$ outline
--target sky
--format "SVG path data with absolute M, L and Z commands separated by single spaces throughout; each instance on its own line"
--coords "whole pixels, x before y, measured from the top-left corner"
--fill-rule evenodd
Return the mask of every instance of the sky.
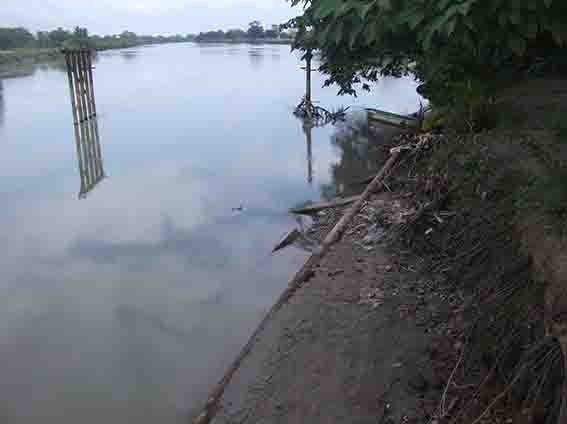
M 23 26 L 33 31 L 54 29 L 59 26 L 69 29 L 78 26 L 87 27 L 92 34 L 105 34 L 118 33 L 127 30 L 142 34 L 185 34 L 211 30 L 237 28 L 247 28 L 249 22 L 256 19 L 261 21 L 266 27 L 284 22 L 291 17 L 299 14 L 299 9 L 292 9 L 289 2 L 285 0 L 1 0 L 0 13 L 0 27 Z

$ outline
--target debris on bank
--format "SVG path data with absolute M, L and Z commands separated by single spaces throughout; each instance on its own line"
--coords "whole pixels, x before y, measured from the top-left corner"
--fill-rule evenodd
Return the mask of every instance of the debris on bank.
M 526 185 L 525 174 L 537 175 L 548 166 L 539 163 L 558 156 L 542 150 L 542 133 L 534 143 L 526 142 L 527 133 L 505 138 L 496 134 L 454 135 L 406 133 L 400 136 L 391 150 L 393 157 L 362 194 L 350 204 L 336 203 L 310 211 L 314 224 L 304 232 L 293 231 L 279 244 L 298 243 L 306 237 L 319 246 L 288 291 L 252 338 L 223 387 L 216 391 L 214 424 L 274 422 L 319 422 L 332 423 L 355 422 L 453 424 L 512 423 L 531 424 L 549 422 L 558 414 L 562 372 L 562 351 L 556 340 L 545 332 L 544 297 L 545 285 L 538 283 L 538 270 L 550 265 L 533 255 L 544 238 L 526 238 L 527 231 L 517 226 L 526 221 L 535 234 L 542 234 L 524 215 L 534 213 L 532 198 L 539 193 Z

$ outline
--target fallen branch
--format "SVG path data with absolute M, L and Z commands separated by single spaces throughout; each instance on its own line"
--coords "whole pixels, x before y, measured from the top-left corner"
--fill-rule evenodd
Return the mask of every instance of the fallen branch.
M 367 186 L 365 190 L 347 212 L 343 216 L 334 228 L 327 236 L 323 242 L 323 249 L 327 249 L 332 244 L 337 241 L 344 232 L 347 226 L 356 214 L 359 212 L 363 205 L 372 193 L 381 190 L 384 186 L 383 180 L 388 176 L 391 169 L 402 153 L 400 150 L 392 153 L 390 157 L 371 183 Z
M 322 210 L 350 204 L 358 200 L 360 196 L 356 195 L 358 196 L 354 196 L 343 198 L 337 198 L 329 201 L 323 202 L 314 203 L 304 207 L 297 208 L 293 208 L 289 210 L 290 213 L 308 215 L 310 215 Z

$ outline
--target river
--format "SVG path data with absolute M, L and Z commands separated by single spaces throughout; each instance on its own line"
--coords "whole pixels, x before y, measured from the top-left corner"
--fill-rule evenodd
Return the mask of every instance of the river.
M 345 161 L 341 140 L 350 145 L 365 145 L 368 135 L 345 124 L 312 129 L 310 156 L 302 124 L 291 113 L 303 94 L 305 81 L 298 56 L 282 45 L 198 45 L 190 43 L 101 52 L 95 63 L 94 80 L 103 168 L 106 177 L 82 198 L 66 73 L 61 68 L 42 66 L 26 76 L 0 81 L 0 268 L 0 421 L 4 423 L 181 423 L 214 384 L 308 254 L 293 247 L 273 256 L 269 253 L 279 239 L 297 224 L 286 209 L 307 200 L 316 200 L 340 184 L 341 163 L 351 163 L 352 173 L 368 174 L 366 157 Z M 336 96 L 336 88 L 322 88 L 322 76 L 313 73 L 313 98 L 328 108 L 350 105 L 354 121 L 361 123 L 359 108 L 364 105 L 400 112 L 415 112 L 419 101 L 413 80 L 404 79 L 381 80 L 374 92 L 356 98 Z

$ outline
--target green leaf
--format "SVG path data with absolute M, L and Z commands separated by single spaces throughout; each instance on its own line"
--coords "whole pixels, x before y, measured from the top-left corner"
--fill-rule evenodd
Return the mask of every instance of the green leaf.
M 528 38 L 535 38 L 537 35 L 539 31 L 539 26 L 536 20 L 530 20 L 525 26 L 524 31 Z
M 454 0 L 441 0 L 438 2 L 438 6 L 439 10 L 445 10 L 448 6 L 454 2 Z
M 521 22 L 521 16 L 519 12 L 520 11 L 514 10 L 509 13 L 508 18 L 511 23 L 515 25 L 519 25 Z
M 341 0 L 322 0 L 316 4 L 318 5 L 313 7 L 314 11 L 314 16 L 318 19 L 322 19 L 327 17 L 331 15 L 341 6 L 342 2 Z
M 455 29 L 457 23 L 457 19 L 453 19 L 447 24 L 446 28 L 446 32 L 448 36 L 451 36 L 453 33 Z
M 425 20 L 425 16 L 422 10 L 416 10 L 413 14 L 409 15 L 407 19 L 407 22 L 409 26 L 412 30 L 414 29 Z
M 344 3 L 338 8 L 337 9 L 334 14 L 335 17 L 340 17 L 348 14 L 352 9 L 356 9 L 358 5 L 357 4 L 357 3 L 353 1 L 349 1 Z
M 334 32 L 334 41 L 337 46 L 341 41 L 343 36 L 343 34 L 344 25 L 343 21 L 339 21 L 336 27 L 333 32 Z
M 364 20 L 371 9 L 375 6 L 376 2 L 377 1 L 373 1 L 359 8 L 359 15 L 362 20 Z
M 473 2 L 472 0 L 469 0 L 457 6 L 457 9 L 460 14 L 464 16 L 468 15 L 472 6 Z
M 535 11 L 538 9 L 538 5 L 540 0 L 528 0 L 527 6 L 528 10 Z
M 378 0 L 378 4 L 381 10 L 390 11 L 392 8 L 391 0 Z
M 359 36 L 362 32 L 364 28 L 364 25 L 360 21 L 351 31 L 350 36 L 349 47 L 352 49 L 357 40 Z
M 332 27 L 331 25 L 327 25 L 323 30 L 318 33 L 316 37 L 318 44 L 323 45 L 326 43 L 328 35 Z
M 366 26 L 366 29 L 364 33 L 367 44 L 371 44 L 375 42 L 377 38 L 377 26 L 371 23 Z
M 527 45 L 527 43 L 525 39 L 520 36 L 511 36 L 508 41 L 509 46 L 515 54 L 519 56 L 523 56 L 525 52 Z
M 567 24 L 563 24 L 560 17 L 559 19 L 552 22 L 552 35 L 554 40 L 558 45 L 563 46 L 566 44 L 567 38 Z

